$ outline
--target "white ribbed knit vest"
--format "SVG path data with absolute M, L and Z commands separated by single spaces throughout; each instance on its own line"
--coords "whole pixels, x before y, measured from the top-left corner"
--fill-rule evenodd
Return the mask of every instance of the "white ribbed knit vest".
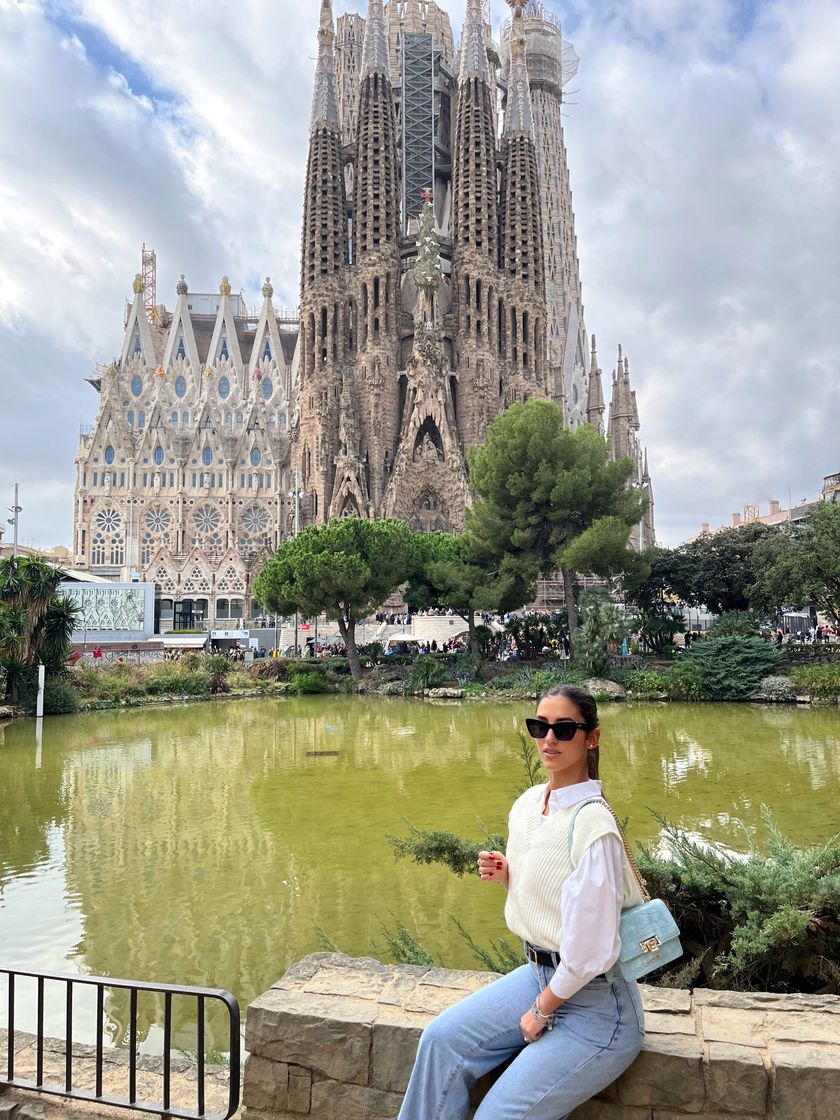
M 536 946 L 556 951 L 560 947 L 562 935 L 560 903 L 562 885 L 580 862 L 582 855 L 595 840 L 607 834 L 621 835 L 611 812 L 602 804 L 590 804 L 581 809 L 575 822 L 572 860 L 569 853 L 568 829 L 575 807 L 561 808 L 541 822 L 546 786 L 542 784 L 526 791 L 513 805 L 509 819 L 509 836 L 505 854 L 509 862 L 509 883 L 505 914 L 506 924 L 514 934 Z M 641 900 L 628 869 L 625 860 L 625 904 Z

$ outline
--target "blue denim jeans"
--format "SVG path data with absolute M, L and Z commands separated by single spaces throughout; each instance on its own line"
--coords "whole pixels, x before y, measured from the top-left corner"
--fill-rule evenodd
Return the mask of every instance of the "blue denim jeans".
M 554 970 L 528 963 L 450 1007 L 428 1025 L 422 1034 L 414 1067 L 398 1120 L 466 1120 L 470 1106 L 470 1091 L 476 1080 L 513 1056 L 514 1060 L 497 1080 L 476 1111 L 475 1120 L 563 1120 L 579 1105 L 607 1087 L 631 1065 L 644 1043 L 644 1012 L 636 982 L 593 980 L 560 1007 L 554 1029 L 530 1044 L 524 1044 L 519 1022 L 539 992 L 545 988 Z

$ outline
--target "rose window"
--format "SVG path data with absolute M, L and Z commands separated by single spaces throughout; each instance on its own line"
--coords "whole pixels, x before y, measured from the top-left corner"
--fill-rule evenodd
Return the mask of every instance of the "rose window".
M 261 508 L 255 506 L 248 509 L 243 516 L 242 523 L 244 530 L 250 535 L 257 535 L 265 532 L 268 527 L 269 521 L 267 513 Z
M 221 522 L 221 519 L 219 511 L 210 506 L 205 506 L 198 509 L 195 514 L 195 524 L 198 531 L 203 534 L 209 534 L 218 529 Z
M 118 512 L 112 508 L 107 508 L 98 512 L 95 517 L 95 524 L 97 528 L 106 533 L 113 533 L 118 531 L 121 526 L 121 518 Z
M 165 532 L 169 529 L 171 522 L 171 517 L 168 511 L 159 507 L 149 510 L 145 515 L 145 527 L 152 533 L 157 534 L 161 534 Z

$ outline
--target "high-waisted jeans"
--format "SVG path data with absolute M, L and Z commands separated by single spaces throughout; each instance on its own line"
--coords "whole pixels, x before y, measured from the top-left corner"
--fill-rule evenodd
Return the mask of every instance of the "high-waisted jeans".
M 476 1080 L 513 1056 L 514 1060 L 487 1093 L 475 1114 L 475 1120 L 563 1120 L 579 1105 L 607 1087 L 632 1064 L 644 1042 L 644 1017 L 637 983 L 596 978 L 561 1005 L 553 1031 L 545 1031 L 535 1043 L 524 1044 L 520 1019 L 547 984 L 555 969 L 528 963 L 450 1007 L 428 1025 L 421 1036 L 416 1061 L 398 1120 L 465 1120 L 470 1108 L 470 1091 Z

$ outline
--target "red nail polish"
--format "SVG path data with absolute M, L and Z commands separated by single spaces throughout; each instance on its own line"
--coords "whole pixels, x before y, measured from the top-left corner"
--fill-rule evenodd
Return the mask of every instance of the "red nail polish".
M 497 861 L 496 864 L 496 869 L 498 870 L 502 869 L 502 865 L 503 866 L 501 862 Z

